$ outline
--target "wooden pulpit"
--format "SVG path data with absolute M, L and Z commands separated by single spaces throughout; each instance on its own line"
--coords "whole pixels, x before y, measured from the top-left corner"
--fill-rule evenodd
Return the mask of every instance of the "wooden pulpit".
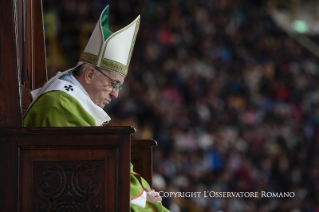
M 124 127 L 85 127 L 63 128 L 24 128 L 22 124 L 22 116 L 30 103 L 29 92 L 41 86 L 47 81 L 45 55 L 45 51 L 41 0 L 0 0 L 0 172 L 0 212 L 63 211 L 87 211 L 128 212 L 130 208 L 130 161 L 134 164 L 135 171 L 142 175 L 151 185 L 152 165 L 152 148 L 157 143 L 152 140 L 131 140 L 131 135 L 136 130 L 130 126 Z
M 0 204 L 1 211 L 21 211 L 25 212 L 44 211 L 129 211 L 130 205 L 130 135 L 135 130 L 130 127 L 110 127 L 106 128 L 98 127 L 91 128 L 83 127 L 81 128 L 4 128 L 0 129 L 1 148 L 0 152 L 1 158 L 0 164 L 3 171 L 0 180 L 1 187 Z

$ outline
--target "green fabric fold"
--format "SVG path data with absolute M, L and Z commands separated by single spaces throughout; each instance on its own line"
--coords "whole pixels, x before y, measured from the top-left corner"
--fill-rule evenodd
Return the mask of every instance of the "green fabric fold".
M 131 199 L 137 196 L 144 190 L 143 187 L 148 189 L 151 190 L 151 188 L 145 179 L 144 179 L 138 175 L 134 175 L 135 172 L 133 170 L 133 164 L 131 163 L 131 188 Z M 153 202 L 147 201 L 146 204 L 145 208 L 142 208 L 138 206 L 134 205 L 131 204 L 131 212 L 171 212 L 167 209 L 160 203 Z
M 95 120 L 83 107 L 77 99 L 66 93 L 61 91 L 51 91 L 43 95 L 34 103 L 25 116 L 23 121 L 25 127 L 68 127 L 91 126 L 96 126 Z

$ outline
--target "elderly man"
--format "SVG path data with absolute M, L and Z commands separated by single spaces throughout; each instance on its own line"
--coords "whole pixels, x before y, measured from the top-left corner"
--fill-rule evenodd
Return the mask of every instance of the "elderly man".
M 103 108 L 110 103 L 113 98 L 117 98 L 122 85 L 127 74 L 128 68 L 134 45 L 139 25 L 140 17 L 138 17 L 130 24 L 124 28 L 114 33 L 109 30 L 108 21 L 108 5 L 103 11 L 77 66 L 57 75 L 49 80 L 43 87 L 31 92 L 33 100 L 24 118 L 24 126 L 31 127 L 60 127 L 101 126 L 109 122 L 110 118 Z M 151 189 L 147 182 L 136 173 L 133 172 L 133 167 L 131 163 L 131 211 L 169 211 L 161 205 L 161 198 L 158 193 Z

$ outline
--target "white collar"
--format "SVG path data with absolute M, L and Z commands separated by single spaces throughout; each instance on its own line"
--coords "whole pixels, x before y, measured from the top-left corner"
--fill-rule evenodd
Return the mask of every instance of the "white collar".
M 82 85 L 79 82 L 73 75 L 71 71 L 70 73 L 66 74 L 59 78 L 60 80 L 64 80 L 69 82 L 77 87 L 81 89 L 81 91 L 87 95 L 88 97 L 89 95 Z M 58 74 L 60 73 L 62 72 L 58 72 Z
M 108 115 L 102 108 L 98 106 L 91 100 L 89 96 L 85 94 L 82 90 L 73 84 L 69 82 L 64 80 L 56 79 L 43 93 L 43 94 L 51 91 L 61 91 L 66 93 L 77 99 L 86 111 L 95 119 L 96 123 L 97 126 L 101 126 L 104 122 L 109 122 L 111 119 Z
M 47 81 L 43 87 L 36 89 L 31 91 L 30 94 L 32 97 L 32 101 L 24 115 L 25 116 L 29 110 L 36 101 L 44 92 L 55 80 L 63 76 L 64 75 L 69 73 L 73 71 L 74 69 L 83 64 L 84 63 L 79 62 L 76 67 L 71 68 L 67 70 L 64 72 L 59 72 L 53 77 L 48 81 Z

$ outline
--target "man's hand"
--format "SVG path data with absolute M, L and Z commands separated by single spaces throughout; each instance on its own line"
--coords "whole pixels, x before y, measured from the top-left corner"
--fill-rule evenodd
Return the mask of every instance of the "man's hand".
M 161 203 L 162 199 L 157 191 L 156 193 L 154 189 L 151 190 L 151 192 L 148 188 L 144 188 L 145 192 L 146 190 L 147 196 L 147 201 L 156 202 L 157 202 Z

